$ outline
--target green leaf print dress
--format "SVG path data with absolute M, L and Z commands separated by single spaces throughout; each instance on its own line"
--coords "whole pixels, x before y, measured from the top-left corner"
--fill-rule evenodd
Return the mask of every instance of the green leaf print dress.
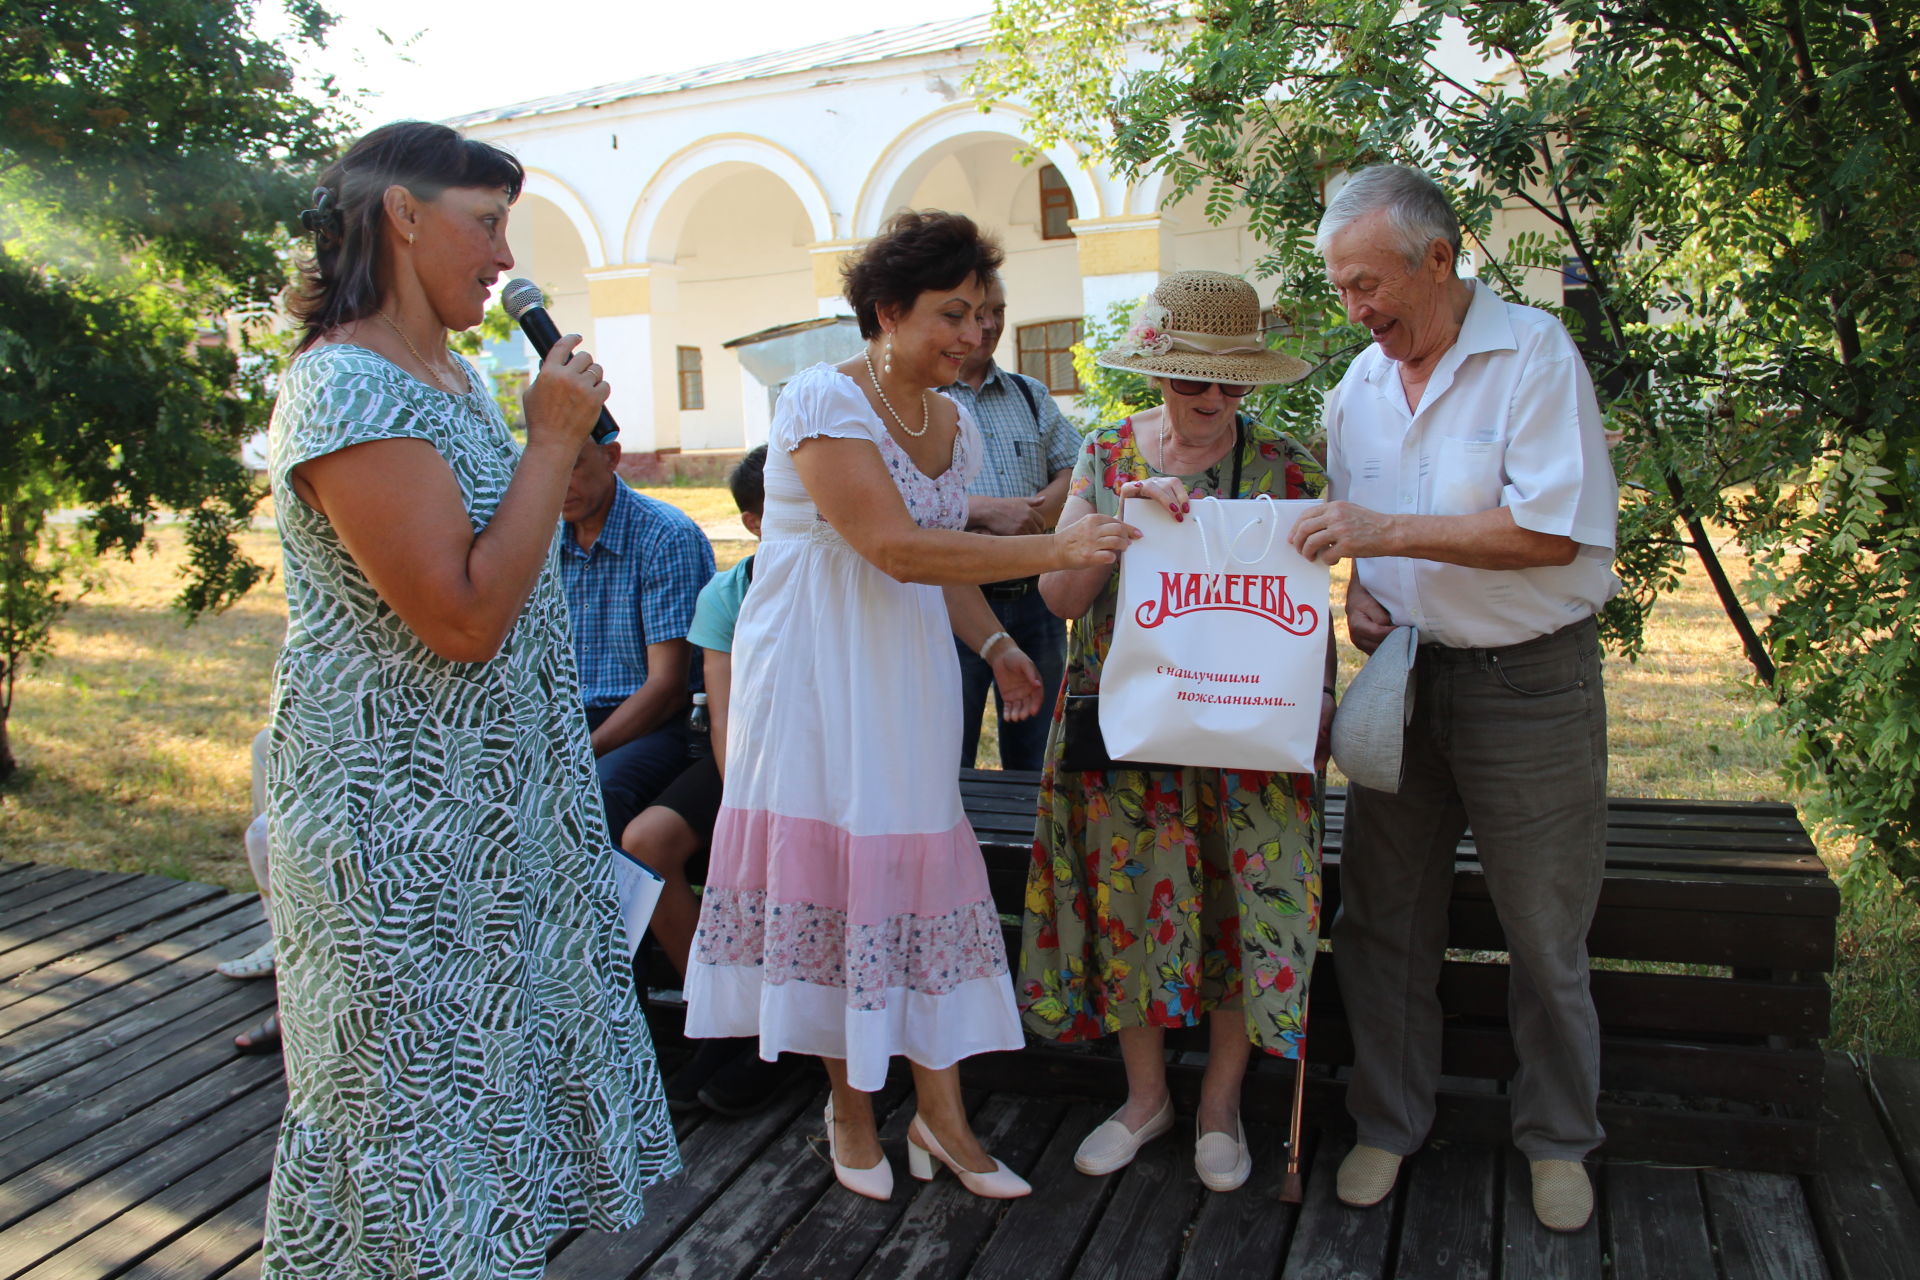
M 466 396 L 437 391 L 364 348 L 333 344 L 302 353 L 285 373 L 271 428 L 271 464 L 290 618 L 273 694 L 268 776 L 273 915 L 289 1095 L 269 1201 L 263 1276 L 366 1280 L 382 1277 L 536 1280 L 554 1235 L 573 1228 L 622 1229 L 641 1218 L 643 1189 L 679 1168 L 650 1039 L 633 989 L 611 876 L 610 847 L 579 699 L 565 603 L 552 553 L 498 657 L 466 664 L 435 656 L 378 596 L 325 518 L 298 498 L 289 476 L 298 464 L 363 442 L 415 437 L 432 445 L 451 467 L 476 532 L 493 516 L 520 453 L 472 366 Z
M 1027 1027 L 1043 1037 L 1065 1041 L 1089 1040 L 1129 1027 L 1196 1026 L 1208 1010 L 1240 1007 L 1253 1045 L 1280 1056 L 1295 1056 L 1301 1033 L 1300 1011 L 1316 952 L 1321 899 L 1320 828 L 1313 776 L 1210 768 L 1067 771 L 1060 767 L 1065 699 L 1059 699 L 1049 737 L 1026 897 L 1018 995 Z M 1129 421 L 1087 433 L 1069 488 L 1104 514 L 1118 514 L 1120 486 L 1162 474 L 1146 463 Z M 1239 496 L 1312 497 L 1319 492 L 1320 468 L 1301 446 L 1259 424 L 1246 422 Z M 1068 695 L 1096 692 L 1115 624 L 1117 572 L 1072 630 L 1065 685 Z M 1231 455 L 1205 473 L 1180 477 L 1197 493 L 1230 497 Z

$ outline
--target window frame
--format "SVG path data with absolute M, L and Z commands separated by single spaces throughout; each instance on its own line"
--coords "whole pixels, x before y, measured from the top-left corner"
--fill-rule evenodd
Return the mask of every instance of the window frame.
M 1039 234 L 1043 241 L 1071 240 L 1077 236 L 1068 223 L 1078 217 L 1077 205 L 1070 187 L 1057 166 L 1047 162 L 1039 169 Z M 1059 210 L 1064 210 L 1064 216 L 1060 221 L 1060 229 L 1057 233 L 1049 228 L 1049 215 Z
M 701 411 L 705 410 L 704 397 L 704 365 L 702 349 L 696 346 L 679 345 L 675 347 L 676 357 L 676 377 L 678 404 L 680 411 Z M 689 354 L 692 358 L 692 368 L 687 367 Z
M 1041 381 L 1052 395 L 1078 395 L 1083 393 L 1084 387 L 1072 362 L 1072 349 L 1084 340 L 1084 320 L 1080 317 L 1061 317 L 1014 326 L 1016 368 L 1020 373 Z M 1072 384 L 1068 386 L 1057 385 L 1051 375 L 1054 369 L 1053 358 L 1062 355 Z M 1051 331 L 1058 326 L 1069 326 L 1070 340 L 1063 346 L 1053 345 Z M 1041 341 L 1039 346 L 1029 346 L 1028 335 L 1038 331 Z M 1029 365 L 1030 355 L 1038 360 L 1039 373 L 1033 372 Z

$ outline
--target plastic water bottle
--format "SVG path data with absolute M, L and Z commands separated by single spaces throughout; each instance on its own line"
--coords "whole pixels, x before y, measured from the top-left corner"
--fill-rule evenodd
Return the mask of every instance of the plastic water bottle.
M 687 720 L 690 733 L 690 754 L 697 758 L 711 754 L 710 723 L 707 694 L 702 691 L 692 694 L 692 706 Z

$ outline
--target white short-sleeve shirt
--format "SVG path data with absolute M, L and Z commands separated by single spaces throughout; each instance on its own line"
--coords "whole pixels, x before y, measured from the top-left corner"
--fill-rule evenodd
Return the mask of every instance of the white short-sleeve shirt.
M 1595 613 L 1620 587 L 1611 569 L 1619 495 L 1603 434 L 1600 412 L 1583 359 L 1562 324 L 1539 309 L 1507 303 L 1478 281 L 1468 281 L 1473 296 L 1459 336 L 1436 366 L 1416 411 L 1409 411 L 1396 364 L 1374 345 L 1357 357 L 1327 399 L 1328 496 L 1392 514 L 1464 515 L 1505 506 L 1522 529 L 1571 537 L 1580 547 L 1571 565 L 1492 571 L 1402 556 L 1355 560 L 1357 578 L 1399 624 L 1419 627 L 1423 640 L 1455 647 L 1495 647 L 1520 643 L 1560 629 Z

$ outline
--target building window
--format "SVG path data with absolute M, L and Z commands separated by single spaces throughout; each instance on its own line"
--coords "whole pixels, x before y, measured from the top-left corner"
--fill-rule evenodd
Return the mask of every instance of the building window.
M 1082 322 L 1076 318 L 1021 326 L 1016 329 L 1018 372 L 1043 382 L 1052 394 L 1078 394 L 1082 389 L 1074 367 L 1072 349 L 1082 338 Z
M 701 351 L 698 347 L 676 347 L 679 406 L 681 410 L 704 410 L 704 395 Z
M 1043 165 L 1039 172 L 1041 237 L 1046 240 L 1070 239 L 1075 236 L 1068 222 L 1078 216 L 1073 196 L 1062 174 L 1054 165 Z

